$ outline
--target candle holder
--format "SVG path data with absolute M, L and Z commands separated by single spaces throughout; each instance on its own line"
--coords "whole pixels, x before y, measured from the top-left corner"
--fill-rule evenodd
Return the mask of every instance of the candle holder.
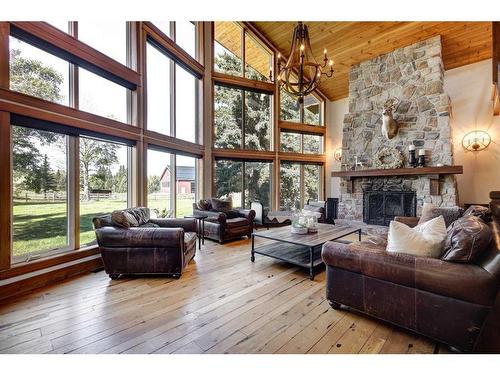
M 420 150 L 419 152 L 418 161 L 418 167 L 425 167 L 426 162 L 425 159 L 425 152 L 426 151 L 422 152 L 424 150 Z
M 417 166 L 416 152 L 415 149 L 410 149 L 409 152 L 409 165 L 414 168 Z

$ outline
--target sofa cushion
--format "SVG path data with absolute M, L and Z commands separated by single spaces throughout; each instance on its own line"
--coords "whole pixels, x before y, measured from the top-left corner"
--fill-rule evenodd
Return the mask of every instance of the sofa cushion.
M 472 205 L 464 212 L 463 216 L 475 216 L 481 219 L 486 223 L 490 222 L 492 219 L 492 215 L 491 210 L 487 207 L 482 206 L 478 205 Z
M 211 198 L 210 200 L 211 208 L 210 210 L 218 212 L 224 212 L 224 213 L 228 212 L 232 210 L 232 200 L 228 199 L 228 200 L 219 199 L 215 198 Z
M 411 255 L 398 253 L 389 253 L 385 251 L 383 246 L 371 243 L 356 242 L 351 244 L 346 244 L 335 242 L 328 242 L 323 246 L 322 257 L 327 265 L 343 269 L 370 277 L 413 288 L 461 300 L 484 305 L 491 305 L 494 301 L 497 289 L 497 280 L 493 275 L 478 266 L 470 264 L 461 264 L 443 261 L 438 259 L 423 257 L 416 257 Z
M 445 222 L 447 228 L 453 222 L 463 216 L 464 210 L 460 207 L 438 207 L 431 203 L 424 203 L 422 210 L 422 214 L 419 220 L 418 224 L 422 224 L 437 217 L 442 216 Z
M 238 211 L 236 210 L 231 209 L 231 210 L 225 212 L 227 219 L 232 219 L 240 217 L 240 215 Z
M 387 244 L 387 252 L 413 254 L 411 255 L 438 258 L 442 252 L 447 233 L 444 218 L 440 216 L 411 228 L 403 223 L 395 221 L 390 222 Z
M 466 263 L 474 261 L 482 253 L 487 249 L 492 239 L 492 232 L 488 225 L 478 217 L 471 214 L 463 217 L 453 223 L 448 229 L 445 245 L 441 258 L 442 260 L 455 262 Z
M 199 210 L 206 211 L 207 211 L 211 209 L 211 205 L 209 200 L 206 200 L 202 199 L 197 203 L 197 207 Z
M 228 228 L 234 228 L 244 226 L 248 226 L 250 225 L 250 221 L 246 218 L 242 217 L 236 217 L 238 218 L 228 219 L 226 222 L 227 229 Z
M 112 221 L 115 226 L 124 228 L 137 227 L 139 226 L 139 223 L 135 217 L 132 213 L 128 212 L 128 210 L 118 210 L 112 212 L 111 217 Z
M 147 223 L 150 219 L 150 212 L 149 208 L 145 207 L 136 207 L 132 208 L 129 208 L 125 210 L 123 210 L 133 215 L 136 220 L 140 226 Z

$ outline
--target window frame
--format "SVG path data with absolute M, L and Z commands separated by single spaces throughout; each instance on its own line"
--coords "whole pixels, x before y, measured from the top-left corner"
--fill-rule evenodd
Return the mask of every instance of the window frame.
M 152 132 L 160 136 L 172 138 L 181 141 L 192 143 L 197 145 L 201 145 L 203 140 L 201 136 L 203 133 L 201 129 L 203 123 L 202 118 L 199 113 L 195 110 L 194 135 L 194 142 L 186 141 L 176 137 L 177 129 L 176 98 L 176 92 L 177 78 L 176 68 L 184 69 L 184 71 L 192 76 L 196 80 L 195 89 L 195 95 L 194 99 L 196 108 L 200 108 L 200 102 L 202 98 L 201 92 L 203 91 L 203 76 L 198 74 L 193 69 L 189 68 L 170 53 L 160 39 L 156 36 L 151 34 L 147 34 L 145 43 L 145 50 L 148 45 L 164 55 L 168 60 L 168 73 L 170 78 L 169 83 L 169 104 L 170 110 L 169 129 L 170 135 L 160 133 L 154 130 L 148 129 L 147 102 L 148 73 L 146 68 L 147 64 L 147 55 L 145 52 L 144 72 L 144 79 L 146 90 L 145 100 L 146 104 L 144 108 L 145 118 L 145 122 L 144 127 L 146 131 Z
M 324 200 L 324 196 L 325 192 L 324 190 L 325 168 L 324 164 L 320 163 L 308 162 L 295 161 L 285 160 L 281 160 L 279 166 L 280 171 L 277 176 L 280 176 L 279 186 L 278 184 L 279 195 L 278 210 L 289 210 L 294 208 L 281 206 L 281 174 L 282 164 L 286 164 L 299 165 L 300 169 L 300 180 L 299 197 L 300 207 L 304 207 L 304 205 L 308 203 L 305 199 L 305 166 L 312 165 L 318 166 L 319 168 L 320 179 L 318 185 L 318 200 Z
M 29 263 L 36 260 L 41 260 L 59 255 L 70 253 L 79 250 L 83 250 L 97 246 L 94 244 L 86 244 L 82 246 L 80 242 L 81 238 L 80 203 L 80 160 L 79 156 L 80 138 L 82 136 L 89 137 L 84 134 L 67 134 L 50 129 L 50 124 L 48 125 L 49 129 L 36 125 L 36 120 L 31 120 L 26 124 L 18 124 L 13 121 L 8 125 L 11 129 L 15 126 L 32 128 L 36 130 L 46 131 L 66 137 L 66 242 L 66 246 L 52 249 L 42 250 L 30 253 L 25 256 L 20 256 L 14 255 L 13 247 L 14 239 L 13 235 L 10 256 L 10 264 L 17 266 Z M 121 143 L 122 146 L 127 147 L 127 206 L 131 205 L 133 192 L 132 187 L 132 176 L 134 171 L 132 163 L 132 156 L 134 145 Z M 98 135 L 93 138 L 100 142 L 115 143 L 120 143 L 112 140 L 103 138 Z M 11 199 L 12 209 L 12 224 L 14 224 L 13 211 L 13 194 Z M 10 151 L 15 146 L 12 140 Z
M 248 36 L 255 43 L 266 52 L 270 55 L 270 68 L 274 68 L 275 62 L 276 60 L 274 51 L 270 48 L 262 41 L 260 37 L 256 35 L 253 31 L 248 28 L 245 22 L 229 21 L 225 22 L 232 22 L 240 28 L 240 58 L 242 67 L 241 71 L 241 75 L 233 75 L 223 72 L 218 72 L 215 68 L 215 56 L 213 56 L 211 66 L 212 72 L 216 72 L 219 74 L 228 75 L 228 76 L 241 78 L 252 82 L 253 81 L 269 83 L 269 77 L 265 76 L 266 80 L 254 80 L 246 77 L 246 67 L 247 63 L 246 58 L 246 37 Z M 213 36 L 212 45 L 212 50 L 215 51 L 215 43 L 218 43 L 215 38 L 215 32 L 216 22 L 213 22 L 212 32 Z
M 215 81 L 213 85 L 214 98 L 213 103 L 213 112 L 214 110 L 213 119 L 213 147 L 217 149 L 227 149 L 245 151 L 266 152 L 270 152 L 274 151 L 274 95 L 273 93 L 257 90 L 235 85 L 229 85 Z M 232 90 L 237 90 L 241 92 L 242 100 L 242 108 L 240 132 L 241 132 L 241 140 L 239 148 L 231 148 L 217 147 L 216 145 L 217 139 L 215 130 L 216 126 L 215 101 L 216 94 L 215 94 L 217 86 L 231 89 Z M 248 109 L 246 104 L 248 92 L 260 94 L 264 94 L 269 96 L 269 111 L 270 115 L 269 122 L 269 149 L 265 150 L 256 150 L 251 148 L 247 148 L 246 143 L 246 133 L 245 128 Z
M 213 162 L 214 178 L 214 186 L 216 181 L 216 173 L 215 173 L 217 161 L 227 161 L 235 163 L 242 163 L 241 170 L 241 196 L 242 208 L 247 209 L 251 208 L 245 206 L 246 200 L 246 192 L 245 194 L 247 183 L 246 173 L 247 167 L 246 163 L 258 163 L 267 164 L 270 169 L 269 178 L 269 208 L 274 207 L 274 193 L 273 195 L 274 187 L 274 177 L 275 164 L 273 160 L 266 160 L 244 159 L 237 159 L 221 157 L 215 157 Z M 214 188 L 214 196 L 216 190 Z

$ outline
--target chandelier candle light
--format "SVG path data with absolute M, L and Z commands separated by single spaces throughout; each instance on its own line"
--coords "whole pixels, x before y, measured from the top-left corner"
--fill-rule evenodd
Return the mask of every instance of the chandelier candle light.
M 292 42 L 288 60 L 283 67 L 281 63 L 281 53 L 277 57 L 277 71 L 276 78 L 282 88 L 297 99 L 299 103 L 303 103 L 305 97 L 316 89 L 320 84 L 323 77 L 331 78 L 333 75 L 333 60 L 329 59 L 325 48 L 324 53 L 323 64 L 318 64 L 313 55 L 307 26 L 300 21 L 294 29 Z M 270 72 L 269 80 L 274 83 L 272 69 Z M 322 72 L 328 66 L 329 66 L 329 72 Z

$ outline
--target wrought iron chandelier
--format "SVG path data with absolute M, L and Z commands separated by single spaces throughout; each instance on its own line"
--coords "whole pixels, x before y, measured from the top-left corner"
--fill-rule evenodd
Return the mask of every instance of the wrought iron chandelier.
M 283 67 L 281 63 L 281 54 L 278 54 L 277 69 L 276 78 L 282 88 L 297 99 L 299 103 L 303 103 L 305 97 L 316 89 L 322 81 L 324 77 L 331 78 L 334 72 L 333 65 L 333 61 L 328 58 L 326 48 L 324 52 L 323 64 L 318 64 L 313 55 L 307 26 L 300 21 L 294 28 L 293 36 L 289 58 Z M 274 83 L 272 69 L 270 72 L 269 80 Z M 322 71 L 329 65 L 329 71 Z

